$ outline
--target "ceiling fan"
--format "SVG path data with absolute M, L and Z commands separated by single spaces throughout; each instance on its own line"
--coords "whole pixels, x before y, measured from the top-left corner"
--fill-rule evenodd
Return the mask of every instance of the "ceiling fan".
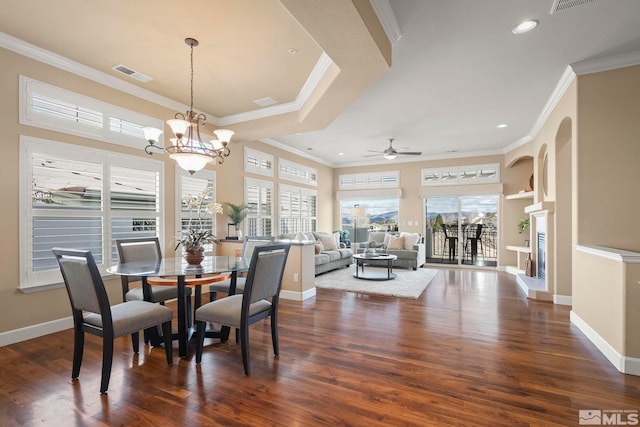
M 404 152 L 395 150 L 392 145 L 394 138 L 389 138 L 389 147 L 383 151 L 366 150 L 371 152 L 378 153 L 376 154 L 363 156 L 368 157 L 378 156 L 379 154 L 383 154 L 383 157 L 388 160 L 393 160 L 399 155 L 422 155 L 422 152 Z

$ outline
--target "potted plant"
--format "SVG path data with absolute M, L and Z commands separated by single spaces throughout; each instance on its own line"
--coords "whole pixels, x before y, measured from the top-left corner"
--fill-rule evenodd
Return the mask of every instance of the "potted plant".
M 176 250 L 182 245 L 185 250 L 185 258 L 188 263 L 192 265 L 198 265 L 204 258 L 204 245 L 212 243 L 221 244 L 218 238 L 208 230 L 204 229 L 199 229 L 189 228 L 185 231 L 184 231 L 181 238 L 177 240 Z
M 235 240 L 241 238 L 241 233 L 239 229 L 240 223 L 246 218 L 248 205 L 242 204 L 237 205 L 229 202 L 224 203 L 229 207 L 228 218 L 229 216 L 229 225 L 234 225 L 236 232 Z M 234 239 L 234 237 L 227 237 L 227 239 Z
M 223 212 L 222 204 L 211 201 L 211 196 L 212 190 L 208 188 L 196 195 L 187 194 L 183 197 L 182 202 L 183 206 L 187 208 L 189 212 L 189 219 L 181 234 L 176 240 L 176 250 L 183 245 L 185 252 L 184 256 L 188 263 L 192 265 L 198 265 L 204 259 L 204 245 L 213 243 L 220 244 L 219 240 L 210 228 L 210 223 L 205 216 L 205 214 L 219 214 Z
M 524 218 L 519 222 L 518 227 L 518 231 L 520 234 L 524 232 L 524 230 L 528 228 L 530 224 L 530 218 L 528 217 L 526 218 Z

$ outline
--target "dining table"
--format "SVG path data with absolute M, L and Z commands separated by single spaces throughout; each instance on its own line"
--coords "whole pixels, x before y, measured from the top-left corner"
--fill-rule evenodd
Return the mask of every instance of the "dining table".
M 205 256 L 201 263 L 197 265 L 188 264 L 184 257 L 164 258 L 154 262 L 140 261 L 115 264 L 105 270 L 109 273 L 117 275 L 136 276 L 141 278 L 144 299 L 151 302 L 151 289 L 147 281 L 147 277 L 176 277 L 176 283 L 169 286 L 177 286 L 178 332 L 179 356 L 183 358 L 188 357 L 188 345 L 193 332 L 189 326 L 189 319 L 192 314 L 188 312 L 187 298 L 185 290 L 186 286 L 185 278 L 189 276 L 200 277 L 204 275 L 211 275 L 227 273 L 231 273 L 231 280 L 229 295 L 235 295 L 238 273 L 247 271 L 249 267 L 248 263 L 241 257 L 217 256 Z M 219 331 L 207 331 L 207 337 L 220 338 L 224 340 L 228 339 L 229 327 L 224 327 Z M 194 310 L 198 307 L 201 297 L 200 285 L 195 285 L 195 299 Z M 157 335 L 152 342 L 155 346 L 160 340 Z

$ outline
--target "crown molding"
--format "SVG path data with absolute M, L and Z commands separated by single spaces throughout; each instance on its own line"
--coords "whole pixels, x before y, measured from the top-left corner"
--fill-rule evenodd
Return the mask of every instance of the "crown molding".
M 370 0 L 370 3 L 374 10 L 392 46 L 400 39 L 403 35 L 390 4 L 389 0 Z
M 168 108 L 174 110 L 180 111 L 188 109 L 188 106 L 178 102 L 105 73 L 84 65 L 65 57 L 21 40 L 0 31 L 0 47 L 7 49 L 21 55 L 85 78 L 101 84 L 137 97 Z
M 323 52 L 320 56 L 313 69 L 294 101 L 262 108 L 250 111 L 227 116 L 218 119 L 217 125 L 222 126 L 284 114 L 299 111 L 307 101 L 309 97 L 318 85 L 333 62 L 329 56 Z
M 640 50 L 626 53 L 599 58 L 586 60 L 577 62 L 570 65 L 576 75 L 581 75 L 621 68 L 640 64 Z
M 567 66 L 562 75 L 533 125 L 528 134 L 524 136 L 503 148 L 502 154 L 509 152 L 533 140 L 538 134 L 548 119 L 562 97 L 576 76 L 571 66 Z
M 277 148 L 295 155 L 305 158 L 330 167 L 335 167 L 334 163 L 328 161 L 317 157 L 310 154 L 301 150 L 295 149 L 276 140 L 268 138 L 264 138 L 258 140 L 258 141 Z
M 26 57 L 60 69 L 103 85 L 165 107 L 172 110 L 180 111 L 187 110 L 189 106 L 176 101 L 80 63 L 17 38 L 0 31 L 0 47 L 4 48 Z M 329 56 L 323 52 L 320 56 L 308 78 L 293 102 L 263 108 L 220 118 L 206 112 L 208 122 L 216 126 L 221 126 L 299 111 L 322 79 L 333 62 Z

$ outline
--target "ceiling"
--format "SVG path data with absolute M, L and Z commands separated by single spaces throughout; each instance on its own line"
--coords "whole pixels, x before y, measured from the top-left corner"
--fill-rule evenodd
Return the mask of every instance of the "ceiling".
M 39 58 L 60 55 L 65 66 L 104 83 L 182 111 L 189 103 L 189 50 L 183 38 L 196 37 L 201 43 L 194 50 L 194 108 L 208 114 L 210 124 L 235 130 L 239 141 L 261 140 L 337 167 L 344 166 L 498 153 L 531 139 L 554 91 L 570 64 L 599 64 L 601 59 L 615 55 L 631 64 L 640 62 L 640 0 L 570 0 L 580 5 L 550 14 L 554 0 L 370 0 L 319 2 L 315 0 L 191 0 L 187 9 L 182 2 L 150 0 L 97 2 L 81 0 L 25 0 L 18 2 L 0 0 L 0 46 Z M 364 156 L 387 147 L 389 138 L 395 138 L 394 147 L 400 151 L 421 151 L 423 156 L 400 156 L 394 160 Z M 529 33 L 514 36 L 510 29 L 525 19 L 539 20 L 539 27 Z M 145 84 L 111 69 L 121 64 L 154 79 Z M 272 97 L 276 105 L 261 107 L 253 101 Z

